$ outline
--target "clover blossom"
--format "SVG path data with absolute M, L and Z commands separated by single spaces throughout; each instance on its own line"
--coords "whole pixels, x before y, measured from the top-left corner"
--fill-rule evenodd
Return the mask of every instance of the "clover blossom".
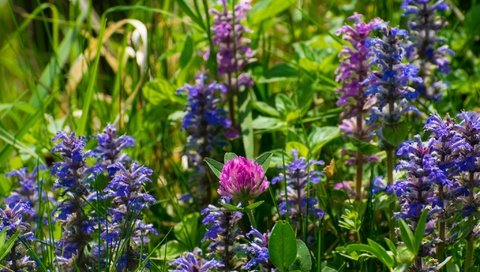
M 171 262 L 170 261 L 170 266 L 175 267 L 171 272 L 206 272 L 211 271 L 216 268 L 221 268 L 223 267 L 222 263 L 218 261 L 213 259 L 211 260 L 207 260 L 202 257 L 202 252 L 200 248 L 195 248 L 192 252 L 188 252 L 184 253 L 181 257 L 179 257 Z
M 247 199 L 253 199 L 257 197 L 268 188 L 269 184 L 265 176 L 265 173 L 261 165 L 260 165 L 253 160 L 238 156 L 225 163 L 222 169 L 219 185 L 218 194 L 233 199 L 231 200 L 243 201 Z
M 397 124 L 400 120 L 403 113 L 415 110 L 408 101 L 416 98 L 416 94 L 409 84 L 422 82 L 421 77 L 417 76 L 419 70 L 415 65 L 407 64 L 402 62 L 405 57 L 405 41 L 408 36 L 408 32 L 402 29 L 389 27 L 387 23 L 376 24 L 375 29 L 380 34 L 380 38 L 372 38 L 368 39 L 366 45 L 370 50 L 371 59 L 370 64 L 372 71 L 363 83 L 368 86 L 366 91 L 367 95 L 372 95 L 376 97 L 378 103 L 372 108 L 368 122 L 373 123 L 379 121 L 388 125 Z
M 36 262 L 30 259 L 28 255 L 28 250 L 20 240 L 27 242 L 32 242 L 34 239 L 30 224 L 23 219 L 25 218 L 29 218 L 33 212 L 30 207 L 29 203 L 22 202 L 18 202 L 13 205 L 8 206 L 4 209 L 0 209 L 0 231 L 6 231 L 6 239 L 11 238 L 15 233 L 19 233 L 19 240 L 16 240 L 9 252 L 7 252 L 3 260 L 6 264 L 2 268 L 6 268 L 10 271 L 34 271 L 36 267 Z
M 144 186 L 147 182 L 151 182 L 150 177 L 154 171 L 133 161 L 128 169 L 124 164 L 118 162 L 109 166 L 109 172 L 116 172 L 111 181 L 104 190 L 104 197 L 111 200 L 112 204 L 107 213 L 109 224 L 102 229 L 101 237 L 105 240 L 110 248 L 119 249 L 116 251 L 118 261 L 116 265 L 117 269 L 121 270 L 125 268 L 137 267 L 139 262 L 145 257 L 139 252 L 140 248 L 145 248 L 149 241 L 148 234 L 158 234 L 151 224 L 145 224 L 142 220 L 141 212 L 155 201 L 154 197 L 147 193 L 142 192 Z
M 311 184 L 318 184 L 323 176 L 323 172 L 313 170 L 309 170 L 315 165 L 323 165 L 324 161 L 318 161 L 314 160 L 306 161 L 305 158 L 298 156 L 298 151 L 292 151 L 293 161 L 284 166 L 286 175 L 282 173 L 278 176 L 271 180 L 273 184 L 286 180 L 287 189 L 287 194 L 286 198 L 284 191 L 280 197 L 281 201 L 279 207 L 279 211 L 280 215 L 289 215 L 292 225 L 297 226 L 297 229 L 301 229 L 302 219 L 306 216 L 321 219 L 325 213 L 324 211 L 316 207 L 318 203 L 318 199 L 309 192 Z
M 214 34 L 213 40 L 214 44 L 218 46 L 218 51 L 216 56 L 218 68 L 218 74 L 225 77 L 229 92 L 233 92 L 237 91 L 242 87 L 249 87 L 253 85 L 251 77 L 246 73 L 242 73 L 243 68 L 249 63 L 253 55 L 252 49 L 247 44 L 251 41 L 243 35 L 251 30 L 242 25 L 242 21 L 246 18 L 247 12 L 251 7 L 250 0 L 241 0 L 234 8 L 233 12 L 229 10 L 226 0 L 220 0 L 224 10 L 220 11 L 212 9 L 211 13 L 215 15 L 214 21 L 214 25 L 212 30 Z
M 242 268 L 251 271 L 275 271 L 273 264 L 270 262 L 269 257 L 268 242 L 270 233 L 263 234 L 253 227 L 252 230 L 246 234 L 247 237 L 250 241 L 247 247 L 246 246 L 246 251 L 249 256 L 249 260 Z
M 239 249 L 239 245 L 238 243 L 243 237 L 238 226 L 238 224 L 243 215 L 241 212 L 228 210 L 224 207 L 218 207 L 211 204 L 208 207 L 202 210 L 201 214 L 205 216 L 201 223 L 207 226 L 207 230 L 202 240 L 202 241 L 211 241 L 208 247 L 209 251 L 209 256 L 215 256 L 222 261 L 223 268 L 225 271 L 229 271 L 240 265 L 240 263 L 236 257 L 236 253 Z M 222 198 L 219 204 L 230 203 L 229 198 Z
M 79 267 L 84 267 L 87 263 L 85 248 L 89 242 L 94 229 L 94 223 L 84 209 L 87 205 L 86 200 L 91 192 L 90 186 L 89 182 L 94 178 L 95 170 L 90 169 L 84 160 L 91 154 L 83 152 L 86 143 L 84 137 L 76 137 L 75 133 L 68 134 L 60 130 L 52 140 L 57 143 L 52 149 L 52 153 L 58 153 L 61 157 L 62 161 L 54 163 L 52 170 L 52 174 L 57 178 L 53 188 L 61 191 L 65 198 L 58 202 L 54 210 L 56 220 L 62 221 L 63 230 L 61 239 L 57 242 L 57 263 L 61 265 L 71 259 L 75 259 Z
M 187 112 L 183 120 L 182 127 L 187 132 L 188 136 L 187 152 L 190 164 L 194 166 L 198 166 L 202 162 L 204 158 L 209 156 L 212 149 L 216 146 L 222 146 L 226 144 L 223 138 L 223 133 L 225 129 L 230 127 L 230 121 L 226 118 L 226 114 L 218 105 L 219 101 L 218 96 L 221 93 L 225 93 L 226 89 L 224 85 L 216 83 L 206 84 L 207 78 L 203 73 L 197 76 L 196 85 L 186 85 L 178 90 L 178 92 L 187 92 L 188 98 L 186 109 Z
M 449 9 L 448 4 L 442 0 L 404 0 L 402 6 L 405 15 L 408 19 L 408 27 L 410 31 L 410 37 L 411 43 L 407 50 L 407 55 L 410 60 L 415 62 L 420 67 L 419 75 L 424 81 L 416 84 L 415 88 L 419 95 L 428 99 L 438 100 L 441 96 L 441 92 L 447 85 L 435 77 L 436 70 L 447 75 L 450 71 L 449 62 L 446 55 L 452 55 L 455 53 L 445 44 L 445 40 L 436 35 L 444 25 L 444 21 L 440 18 L 439 13 L 443 12 Z

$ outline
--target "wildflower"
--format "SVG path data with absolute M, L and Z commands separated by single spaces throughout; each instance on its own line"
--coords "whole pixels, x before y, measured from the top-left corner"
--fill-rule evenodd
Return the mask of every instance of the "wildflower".
M 31 222 L 35 221 L 38 217 L 37 209 L 34 209 L 35 205 L 39 205 L 38 204 L 40 200 L 39 196 L 39 192 L 37 183 L 42 182 L 38 178 L 39 171 L 45 169 L 42 167 L 36 167 L 32 172 L 28 173 L 26 168 L 22 168 L 17 170 L 12 171 L 6 174 L 5 177 L 16 177 L 20 186 L 19 188 L 15 188 L 11 194 L 11 195 L 6 198 L 5 201 L 9 207 L 14 207 L 18 202 L 28 203 L 32 207 L 31 212 L 31 216 L 27 216 L 24 220 Z M 46 193 L 42 190 L 42 200 L 48 199 Z
M 362 15 L 356 13 L 347 19 L 354 22 L 353 26 L 348 25 L 344 25 L 337 31 L 337 35 L 342 35 L 342 38 L 350 43 L 350 46 L 346 46 L 340 51 L 339 56 L 342 59 L 340 65 L 336 71 L 337 77 L 335 79 L 343 85 L 336 91 L 341 95 L 337 101 L 337 105 L 343 108 L 342 117 L 350 123 L 353 129 L 347 129 L 347 124 L 342 123 L 342 131 L 353 134 L 358 139 L 368 138 L 369 132 L 368 126 L 363 122 L 363 115 L 368 112 L 374 101 L 365 92 L 366 87 L 361 83 L 367 78 L 369 69 L 368 61 L 369 55 L 369 49 L 367 46 L 367 40 L 374 27 L 382 21 L 377 18 L 367 23 L 362 21 Z M 360 116 L 360 118 L 355 117 Z
M 36 267 L 36 262 L 30 259 L 28 255 L 28 250 L 21 241 L 28 242 L 32 242 L 34 239 L 30 224 L 23 219 L 30 217 L 32 213 L 29 203 L 22 202 L 18 202 L 11 206 L 7 206 L 4 210 L 0 208 L 0 231 L 6 231 L 6 239 L 11 238 L 16 233 L 20 234 L 19 238 L 14 243 L 9 253 L 5 255 L 4 260 L 6 263 L 5 267 L 9 269 L 9 271 L 34 271 Z
M 97 147 L 91 152 L 101 159 L 104 168 L 106 168 L 110 165 L 116 162 L 124 162 L 130 160 L 126 154 L 121 152 L 126 148 L 135 146 L 135 140 L 131 137 L 127 135 L 124 135 L 117 137 L 117 133 L 116 128 L 112 125 L 107 125 L 102 133 L 98 134 L 96 138 L 98 142 Z
M 286 180 L 287 188 L 287 196 L 282 192 L 280 207 L 279 206 L 280 214 L 281 215 L 289 214 L 292 224 L 296 225 L 298 230 L 300 227 L 303 217 L 306 216 L 322 219 L 324 215 L 324 211 L 316 207 L 318 203 L 318 199 L 309 193 L 309 184 L 318 184 L 323 176 L 323 172 L 309 169 L 315 165 L 323 165 L 324 161 L 319 161 L 313 160 L 307 161 L 303 158 L 298 156 L 298 151 L 291 151 L 294 158 L 292 162 L 285 166 L 286 176 L 282 173 L 278 176 L 272 179 L 272 184 Z
M 250 241 L 249 245 L 246 247 L 246 251 L 249 256 L 249 261 L 242 268 L 251 271 L 259 271 L 260 268 L 262 272 L 263 271 L 272 271 L 273 266 L 270 262 L 269 257 L 268 242 L 270 234 L 268 232 L 264 234 L 260 233 L 257 229 L 252 228 L 252 230 L 246 234 Z
M 221 146 L 226 144 L 223 138 L 223 133 L 225 129 L 230 127 L 230 122 L 226 117 L 225 113 L 218 105 L 219 101 L 218 97 L 219 93 L 226 93 L 225 85 L 214 83 L 206 85 L 207 76 L 200 74 L 197 78 L 195 85 L 187 85 L 179 89 L 178 92 L 188 92 L 188 99 L 186 107 L 187 112 L 183 120 L 182 128 L 185 129 L 188 135 L 187 153 L 189 158 L 189 163 L 194 166 L 198 166 L 202 162 L 204 158 L 209 156 L 212 149 L 216 146 Z
M 62 189 L 62 194 L 65 196 L 63 200 L 59 201 L 53 212 L 56 214 L 56 219 L 62 221 L 63 232 L 62 237 L 57 244 L 57 263 L 61 265 L 62 260 L 76 259 L 77 263 L 80 267 L 84 266 L 87 262 L 84 250 L 89 241 L 94 229 L 94 223 L 89 217 L 84 209 L 87 205 L 86 200 L 91 192 L 89 183 L 95 176 L 87 166 L 85 160 L 90 154 L 84 152 L 85 142 L 85 137 L 77 137 L 73 132 L 69 135 L 63 131 L 59 131 L 52 141 L 60 141 L 53 147 L 52 152 L 56 152 L 60 154 L 62 161 L 55 163 L 52 169 L 52 173 L 57 179 L 53 188 L 58 190 Z
M 424 81 L 416 84 L 415 88 L 419 95 L 428 99 L 438 100 L 446 84 L 442 82 L 435 77 L 436 70 L 447 75 L 450 71 L 449 62 L 446 55 L 452 55 L 455 53 L 445 44 L 445 40 L 437 36 L 438 33 L 444 25 L 444 20 L 443 22 L 438 14 L 449 9 L 448 4 L 442 0 L 404 0 L 402 6 L 405 15 L 408 19 L 408 27 L 410 31 L 410 37 L 411 43 L 407 49 L 407 55 L 409 59 L 417 64 L 420 68 L 419 75 Z
M 199 248 L 195 248 L 192 252 L 186 252 L 180 257 L 171 262 L 170 261 L 170 266 L 175 267 L 171 272 L 206 272 L 211 271 L 216 268 L 221 268 L 223 267 L 222 263 L 218 261 L 213 259 L 211 260 L 207 260 L 202 257 L 202 252 Z
M 388 26 L 387 23 L 377 24 L 375 28 L 380 34 L 380 38 L 374 38 L 368 39 L 366 45 L 370 50 L 371 59 L 370 66 L 377 69 L 372 71 L 363 84 L 369 86 L 366 91 L 367 95 L 374 95 L 377 100 L 377 105 L 372 108 L 369 120 L 370 124 L 378 120 L 388 124 L 395 124 L 399 122 L 402 115 L 405 112 L 414 110 L 408 101 L 416 98 L 415 91 L 408 85 L 413 82 L 422 83 L 421 77 L 417 76 L 418 69 L 415 65 L 407 64 L 402 62 L 405 56 L 405 40 L 408 36 L 408 32 L 405 30 Z
M 121 270 L 128 268 L 137 267 L 139 263 L 144 257 L 140 251 L 141 248 L 145 248 L 149 241 L 148 234 L 158 234 L 151 224 L 145 224 L 142 220 L 141 211 L 156 201 L 150 194 L 142 192 L 143 187 L 146 183 L 151 181 L 149 176 L 153 174 L 153 170 L 134 162 L 127 169 L 124 164 L 118 162 L 108 167 L 116 169 L 115 174 L 110 182 L 104 191 L 104 197 L 111 200 L 112 205 L 107 212 L 110 223 L 102 228 L 101 236 L 106 242 L 109 248 L 113 248 L 117 255 L 118 261 L 116 265 L 117 269 Z
M 238 241 L 242 239 L 243 237 L 238 226 L 238 222 L 242 219 L 243 213 L 236 211 L 230 211 L 223 207 L 218 207 L 210 204 L 208 207 L 202 210 L 201 214 L 205 216 L 201 223 L 207 226 L 207 230 L 202 240 L 203 241 L 210 241 L 209 248 L 210 255 L 217 256 L 222 262 L 223 267 L 225 271 L 230 271 L 240 264 L 236 258 L 235 254 L 239 247 Z M 231 201 L 227 198 L 223 198 L 219 201 L 222 203 L 228 203 Z
M 266 178 L 264 170 L 259 164 L 252 160 L 241 156 L 237 156 L 224 164 L 220 178 L 220 185 L 218 192 L 220 195 L 228 197 L 234 200 L 242 200 L 255 198 L 265 191 L 268 187 L 269 183 Z
M 214 36 L 213 40 L 214 44 L 218 46 L 218 52 L 216 57 L 218 66 L 218 75 L 226 77 L 228 91 L 232 92 L 240 89 L 240 87 L 248 87 L 254 85 L 251 77 L 246 73 L 241 73 L 244 67 L 249 63 L 253 53 L 248 44 L 251 41 L 243 36 L 250 31 L 240 23 L 246 18 L 247 11 L 251 8 L 250 0 L 241 0 L 235 7 L 233 12 L 229 11 L 226 0 L 221 0 L 223 7 L 223 11 L 211 10 L 211 13 L 215 15 L 213 30 Z

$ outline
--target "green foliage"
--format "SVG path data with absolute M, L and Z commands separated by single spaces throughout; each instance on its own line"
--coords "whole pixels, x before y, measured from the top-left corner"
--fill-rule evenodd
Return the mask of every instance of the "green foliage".
M 269 256 L 272 263 L 281 271 L 286 271 L 289 266 L 293 264 L 297 256 L 297 242 L 295 234 L 291 226 L 287 221 L 281 220 L 276 223 L 272 230 L 269 241 L 268 246 L 269 252 Z

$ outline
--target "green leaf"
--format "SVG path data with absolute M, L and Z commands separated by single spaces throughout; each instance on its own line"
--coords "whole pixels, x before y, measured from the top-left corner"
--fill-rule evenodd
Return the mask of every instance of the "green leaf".
M 330 126 L 322 127 L 318 127 L 314 126 L 311 132 L 308 136 L 308 141 L 310 144 L 312 148 L 312 154 L 315 154 L 319 152 L 323 146 L 332 140 L 340 136 L 340 130 L 336 127 Z
M 241 132 L 245 154 L 246 158 L 253 158 L 254 154 L 254 140 L 252 116 L 252 106 L 250 94 L 249 90 L 245 90 L 242 92 L 240 92 L 238 102 L 239 115 Z
M 294 102 L 291 98 L 284 94 L 278 94 L 275 98 L 275 103 L 276 109 L 280 112 L 282 116 L 286 116 L 290 113 L 296 110 L 297 110 L 296 104 Z
M 181 53 L 179 62 L 181 67 L 183 68 L 187 66 L 187 65 L 191 59 L 193 54 L 194 46 L 193 41 L 190 35 L 187 35 L 185 41 L 183 49 Z
M 231 160 L 236 157 L 238 156 L 235 153 L 231 152 L 226 152 L 224 156 L 224 163 L 225 163 Z
M 330 267 L 327 266 L 325 267 L 320 271 L 325 272 L 337 272 L 339 271 Z
M 383 129 L 383 135 L 386 141 L 395 147 L 399 146 L 407 137 L 409 132 L 409 127 L 410 127 L 407 123 L 403 122 L 390 126 L 385 126 Z
M 194 248 L 199 239 L 198 230 L 199 230 L 198 223 L 200 216 L 201 215 L 197 212 L 187 215 L 182 218 L 182 222 L 178 223 L 174 228 L 173 232 L 178 240 L 192 249 Z
M 282 63 L 277 65 L 266 71 L 264 75 L 267 79 L 276 78 L 294 77 L 298 77 L 299 73 L 297 69 L 285 63 Z
M 276 0 L 261 0 L 256 3 L 252 8 L 249 14 L 251 19 L 252 24 L 258 24 L 263 21 L 267 19 L 272 18 L 287 9 L 296 2 L 292 0 L 284 0 L 280 1 Z
M 21 233 L 17 232 L 5 241 L 6 236 L 3 236 L 3 241 L 4 241 L 2 246 L 0 249 L 0 261 L 9 253 L 14 245 L 15 242 Z M 6 232 L 6 229 L 3 230 Z
M 160 105 L 165 106 L 169 106 L 173 104 L 179 104 L 179 100 L 175 92 L 175 87 L 171 83 L 164 79 L 156 79 L 146 83 L 144 87 L 142 88 L 142 92 L 145 98 L 152 104 L 157 106 Z
M 175 259 L 180 256 L 185 252 L 189 250 L 186 245 L 185 245 L 181 243 L 176 240 L 170 240 L 161 246 L 158 250 L 158 251 L 157 255 L 161 257 L 162 260 L 170 261 Z
M 254 121 L 253 119 L 252 125 L 253 129 L 260 130 L 269 130 L 267 131 L 284 129 L 286 127 L 286 123 L 283 121 L 277 118 L 261 116 L 258 116 Z
M 480 5 L 477 4 L 477 5 L 469 9 L 468 13 L 465 16 L 465 29 L 471 38 L 473 38 L 479 34 L 480 34 L 480 28 L 478 27 L 480 24 Z
M 269 152 L 265 152 L 256 158 L 255 161 L 256 163 L 260 164 L 265 172 L 268 170 L 273 153 Z
M 224 203 L 220 205 L 226 208 L 230 211 L 243 211 L 243 209 L 231 204 L 225 203 Z
M 252 210 L 258 207 L 262 204 L 264 203 L 263 199 L 262 201 L 258 201 L 247 206 L 246 209 L 251 210 Z
M 218 179 L 219 178 L 220 178 L 221 173 L 223 166 L 223 164 L 213 159 L 209 158 L 205 158 L 204 161 L 209 167 Z
M 289 266 L 295 261 L 297 253 L 297 245 L 295 233 L 289 223 L 285 220 L 281 220 L 276 223 L 272 230 L 268 245 L 270 259 L 272 262 L 281 272 L 286 271 Z
M 410 228 L 407 224 L 402 218 L 401 220 L 400 218 L 399 223 L 400 232 L 402 240 L 409 251 L 416 255 L 417 253 L 415 245 L 415 238 Z
M 415 237 L 415 252 L 418 252 L 421 246 L 423 238 L 425 234 L 425 230 L 427 219 L 428 214 L 428 210 L 425 209 L 422 213 L 416 226 L 414 235 Z
M 385 241 L 390 250 L 396 257 L 397 254 L 397 249 L 395 245 L 390 239 L 386 238 L 384 238 Z
M 279 117 L 280 115 L 280 114 L 275 108 L 264 102 L 260 101 L 254 101 L 252 105 L 253 105 L 253 108 L 264 114 L 275 117 Z
M 297 239 L 297 255 L 295 260 L 293 264 L 289 267 L 289 271 L 295 270 L 304 272 L 308 272 L 311 271 L 312 267 L 312 262 L 310 252 L 308 248 L 305 243 L 301 240 Z
M 394 267 L 395 263 L 395 261 L 392 256 L 391 257 L 388 253 L 381 245 L 374 241 L 370 239 L 368 239 L 368 243 L 371 247 L 375 254 L 381 262 L 385 264 L 390 269 Z
M 303 143 L 296 141 L 290 141 L 286 143 L 286 152 L 290 154 L 292 150 L 294 150 L 298 151 L 299 156 L 306 157 L 308 157 L 309 149 Z
M 188 4 L 187 1 L 183 0 L 182 0 L 175 1 L 183 11 L 196 23 L 201 27 L 204 29 L 205 29 L 204 23 L 202 19 L 195 15 L 195 14 Z

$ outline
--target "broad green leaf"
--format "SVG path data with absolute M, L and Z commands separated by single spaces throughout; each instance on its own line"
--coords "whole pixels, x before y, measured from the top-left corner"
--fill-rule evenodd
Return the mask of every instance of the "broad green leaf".
M 157 254 L 160 258 L 162 260 L 170 261 L 175 259 L 180 256 L 185 252 L 189 250 L 187 246 L 181 243 L 176 240 L 170 240 L 164 244 L 158 249 L 158 253 Z
M 397 254 L 397 249 L 395 245 L 390 239 L 386 238 L 384 238 L 385 241 L 388 247 L 396 257 Z
M 296 150 L 300 156 L 305 157 L 305 158 L 308 157 L 308 151 L 309 153 L 308 147 L 307 147 L 302 143 L 295 141 L 290 141 L 286 143 L 286 152 L 290 154 L 292 150 Z
M 330 126 L 322 127 L 318 127 L 314 126 L 311 132 L 308 136 L 308 141 L 310 145 L 312 148 L 312 154 L 315 154 L 319 152 L 323 146 L 332 140 L 340 136 L 340 130 L 336 127 Z
M 284 94 L 278 94 L 275 98 L 275 104 L 276 108 L 281 114 L 281 115 L 285 117 L 290 113 L 296 110 L 297 110 L 297 108 L 294 102 L 291 98 Z
M 264 114 L 266 114 L 273 117 L 279 117 L 280 115 L 280 114 L 275 108 L 264 102 L 260 101 L 254 101 L 253 104 L 253 108 Z
M 295 233 L 289 223 L 285 220 L 281 220 L 276 223 L 272 230 L 268 245 L 270 259 L 275 266 L 282 272 L 287 270 L 287 269 L 295 260 L 297 253 L 297 246 Z
M 190 248 L 193 249 L 199 239 L 198 230 L 198 222 L 200 217 L 200 213 L 194 212 L 196 213 L 189 214 L 183 217 L 181 222 L 176 225 L 173 230 L 176 237 L 179 241 L 186 245 Z
M 286 10 L 292 5 L 296 3 L 295 1 L 291 0 L 260 0 L 253 6 L 249 14 L 251 19 L 252 24 L 258 24 L 263 21 L 267 19 L 272 18 L 278 14 Z
M 465 29 L 471 38 L 473 38 L 479 34 L 480 34 L 480 28 L 478 27 L 480 24 L 480 6 L 478 3 L 477 5 L 469 9 L 468 13 L 465 16 Z
M 272 78 L 277 78 L 294 77 L 298 77 L 299 73 L 299 71 L 295 68 L 285 63 L 281 63 L 273 67 L 265 72 L 264 76 L 269 79 Z
M 171 83 L 164 79 L 157 79 L 146 83 L 142 90 L 144 96 L 151 104 L 156 105 L 160 105 L 169 106 L 172 104 L 178 104 L 179 101 L 175 93 L 175 87 Z
M 265 172 L 268 170 L 273 153 L 269 152 L 265 152 L 256 158 L 255 161 L 256 163 L 260 164 Z
M 327 266 L 328 267 L 325 267 L 320 271 L 325 272 L 338 272 L 338 270 L 332 268 Z
M 231 160 L 236 157 L 238 156 L 235 153 L 231 152 L 226 152 L 224 156 L 224 163 L 225 163 Z
M 185 41 L 183 49 L 181 53 L 179 62 L 181 67 L 183 68 L 187 66 L 187 65 L 190 61 L 193 55 L 194 45 L 193 40 L 190 35 L 187 35 L 185 39 Z
M 410 228 L 407 224 L 403 219 L 400 219 L 399 222 L 399 226 L 402 240 L 407 248 L 414 254 L 416 255 L 417 253 L 415 246 L 415 238 Z
M 204 161 L 209 167 L 218 179 L 219 178 L 220 178 L 221 173 L 223 166 L 223 164 L 213 159 L 209 158 L 205 158 Z
M 280 119 L 271 117 L 260 116 L 253 120 L 252 125 L 253 129 L 260 130 L 269 130 L 267 131 L 283 129 L 286 127 L 286 123 Z
M 370 239 L 368 239 L 368 243 L 371 247 L 375 254 L 381 262 L 382 261 L 387 267 L 391 268 L 390 269 L 394 267 L 395 263 L 395 261 L 392 256 L 391 257 L 388 253 L 381 245 L 374 241 Z
M 290 266 L 289 271 L 296 270 L 304 272 L 308 272 L 311 271 L 312 267 L 312 262 L 310 252 L 308 248 L 305 243 L 301 240 L 297 239 L 297 255 L 295 260 L 293 264 Z

